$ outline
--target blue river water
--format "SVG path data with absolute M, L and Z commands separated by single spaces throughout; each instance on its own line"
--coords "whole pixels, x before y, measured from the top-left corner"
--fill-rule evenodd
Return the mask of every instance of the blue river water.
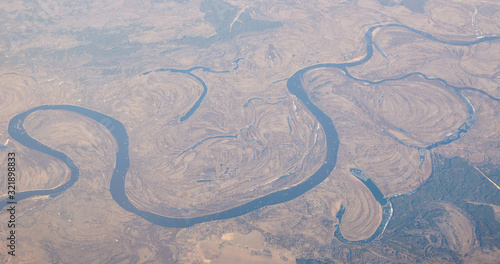
M 338 134 L 331 118 L 311 102 L 302 84 L 304 74 L 313 69 L 320 68 L 336 68 L 346 73 L 347 76 L 356 79 L 349 74 L 347 68 L 359 65 L 368 61 L 373 56 L 373 49 L 372 34 L 375 29 L 383 27 L 401 27 L 434 41 L 449 45 L 466 46 L 500 39 L 500 37 L 486 37 L 468 42 L 448 42 L 439 40 L 430 34 L 397 24 L 371 26 L 365 35 L 367 53 L 360 61 L 345 63 L 327 63 L 314 65 L 301 69 L 288 78 L 286 85 L 290 94 L 296 96 L 318 121 L 321 125 L 324 131 L 326 142 L 326 153 L 324 161 L 319 169 L 301 183 L 283 190 L 277 191 L 227 210 L 202 216 L 189 218 L 172 218 L 145 211 L 140 210 L 131 203 L 126 194 L 125 185 L 125 179 L 130 165 L 129 154 L 129 139 L 124 126 L 121 122 L 105 114 L 81 107 L 70 105 L 44 105 L 36 107 L 14 116 L 9 122 L 9 133 L 13 139 L 27 147 L 44 153 L 63 161 L 70 169 L 71 177 L 65 184 L 53 189 L 21 192 L 16 195 L 16 202 L 31 197 L 47 195 L 55 196 L 63 192 L 73 185 L 79 179 L 79 170 L 71 159 L 63 153 L 46 146 L 34 139 L 25 131 L 23 124 L 26 117 L 35 111 L 54 110 L 72 111 L 88 117 L 100 123 L 107 128 L 115 138 L 118 145 L 118 150 L 116 154 L 116 163 L 111 180 L 109 189 L 113 199 L 125 210 L 137 215 L 154 224 L 166 227 L 184 228 L 200 223 L 231 218 L 243 215 L 265 206 L 275 205 L 289 201 L 298 197 L 310 190 L 325 180 L 330 174 L 336 165 L 339 146 Z M 229 72 L 231 71 L 216 71 L 203 67 L 195 67 L 187 70 L 169 69 L 160 69 L 143 73 L 142 75 L 164 71 L 187 73 L 202 84 L 204 91 L 192 108 L 180 119 L 181 122 L 193 115 L 207 93 L 207 87 L 201 78 L 190 72 L 197 69 L 216 73 Z M 388 219 L 385 215 L 381 224 L 371 239 L 358 243 L 369 242 L 382 233 L 392 214 L 392 208 L 390 202 L 383 206 L 384 216 L 387 211 Z M 454 137 L 447 138 L 442 142 L 432 143 L 427 149 L 452 142 L 460 137 L 469 130 L 473 123 L 468 123 L 460 128 Z M 342 237 L 339 227 L 334 233 L 342 242 L 350 242 Z M 2 200 L 0 204 L 1 209 L 7 205 L 7 200 Z M 410 74 L 399 78 L 382 80 L 377 82 L 407 78 Z M 458 94 L 464 88 L 455 87 Z M 468 108 L 469 116 L 473 116 L 473 111 Z M 379 189 L 379 193 L 372 193 L 377 196 L 382 195 Z M 448 85 L 444 80 L 438 79 L 446 85 Z M 420 73 L 412 73 L 424 76 Z
M 182 116 L 179 121 L 183 122 L 186 120 L 198 109 L 202 102 L 208 91 L 208 88 L 205 82 L 201 78 L 191 72 L 197 70 L 202 70 L 207 72 L 216 73 L 229 73 L 239 68 L 239 62 L 243 58 L 239 58 L 232 62 L 237 65 L 231 70 L 221 70 L 219 71 L 210 69 L 210 68 L 199 66 L 194 67 L 184 70 L 180 69 L 168 68 L 162 68 L 152 71 L 150 71 L 140 74 L 140 76 L 147 75 L 156 72 L 166 72 L 183 73 L 188 75 L 192 77 L 198 81 L 203 87 L 203 91 L 199 98 L 190 109 L 187 113 Z

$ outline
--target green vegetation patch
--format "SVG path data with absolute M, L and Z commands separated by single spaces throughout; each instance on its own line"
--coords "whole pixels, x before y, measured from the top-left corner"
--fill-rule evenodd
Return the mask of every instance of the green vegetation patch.
M 443 260 L 458 263 L 462 262 L 462 256 L 451 250 L 445 236 L 438 226 L 446 217 L 448 213 L 442 203 L 452 204 L 462 210 L 475 224 L 477 238 L 481 246 L 490 247 L 498 247 L 500 243 L 500 223 L 495 218 L 493 208 L 487 204 L 500 205 L 500 191 L 490 182 L 476 169 L 466 161 L 460 158 L 448 159 L 442 156 L 436 155 L 433 158 L 433 173 L 426 183 L 418 189 L 415 193 L 391 199 L 394 210 L 394 214 L 380 242 L 389 245 L 399 253 L 403 253 L 416 261 Z

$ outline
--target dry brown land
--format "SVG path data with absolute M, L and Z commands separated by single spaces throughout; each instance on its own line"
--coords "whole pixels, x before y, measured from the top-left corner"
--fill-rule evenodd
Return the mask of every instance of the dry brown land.
M 227 1 L 239 11 L 231 21 L 233 28 L 245 10 L 253 19 L 283 22 L 283 27 L 257 32 L 248 32 L 210 43 L 205 47 L 174 42 L 186 36 L 208 38 L 218 33 L 200 9 L 204 1 L 87 1 L 80 3 L 51 0 L 29 2 L 13 1 L 0 4 L 2 28 L 21 36 L 15 39 L 2 31 L 0 47 L 0 142 L 18 155 L 18 190 L 23 191 L 55 188 L 68 180 L 70 172 L 61 161 L 22 146 L 7 135 L 8 122 L 15 115 L 39 105 L 56 104 L 78 105 L 104 113 L 121 121 L 129 133 L 131 166 L 126 179 L 127 196 L 137 208 L 170 217 L 193 217 L 221 211 L 298 184 L 315 172 L 322 164 L 326 150 L 324 130 L 301 102 L 286 90 L 286 79 L 299 69 L 319 63 L 357 61 L 367 53 L 363 35 L 373 23 L 400 23 L 450 41 L 470 41 L 484 36 L 500 35 L 500 5 L 494 1 L 428 0 L 424 13 L 413 12 L 404 6 L 382 6 L 378 0 L 340 1 L 298 1 L 290 4 L 279 1 Z M 70 156 L 80 169 L 80 180 L 56 198 L 40 197 L 20 201 L 17 213 L 17 257 L 8 256 L 6 247 L 0 245 L 0 258 L 9 263 L 295 263 L 296 258 L 333 259 L 337 262 L 351 262 L 356 253 L 368 263 L 412 263 L 412 259 L 388 257 L 372 245 L 345 246 L 332 235 L 339 220 L 335 217 L 342 204 L 347 208 L 340 227 L 345 239 L 364 240 L 374 233 L 382 218 L 382 209 L 365 185 L 349 172 L 350 167 L 362 169 L 377 185 L 386 197 L 413 192 L 424 183 L 432 171 L 430 151 L 424 151 L 425 161 L 421 164 L 418 150 L 399 143 L 420 147 L 441 140 L 466 122 L 467 110 L 459 96 L 442 83 L 415 76 L 374 85 L 350 79 L 340 70 L 323 68 L 309 71 L 302 82 L 313 102 L 333 120 L 339 135 L 340 145 L 336 168 L 326 180 L 302 196 L 286 203 L 262 208 L 241 217 L 200 224 L 184 229 L 160 227 L 122 209 L 112 198 L 108 188 L 115 162 L 116 142 L 103 126 L 78 114 L 62 111 L 40 111 L 29 116 L 24 125 L 28 133 L 41 142 Z M 348 69 L 354 77 L 373 81 L 400 77 L 411 72 L 420 72 L 430 77 L 446 79 L 451 85 L 473 87 L 500 98 L 500 41 L 465 47 L 440 44 L 400 28 L 383 28 L 375 31 L 373 40 L 380 48 L 368 63 Z M 465 136 L 450 144 L 436 148 L 432 152 L 451 157 L 460 156 L 475 165 L 500 165 L 500 134 L 499 103 L 476 91 L 463 91 L 476 110 L 477 122 Z M 465 263 L 496 263 L 500 255 L 498 248 L 483 248 L 478 245 L 474 226 L 467 214 L 449 203 L 435 205 L 447 211 L 438 226 L 450 248 L 464 258 Z M 199 65 L 216 70 L 231 70 L 236 58 L 242 58 L 238 69 L 229 73 L 211 73 L 199 69 L 191 72 L 206 81 L 208 92 L 199 109 L 184 123 L 178 120 L 192 107 L 204 89 L 194 77 L 182 73 L 158 72 L 140 76 L 143 72 L 163 68 L 187 69 Z M 0 200 L 6 196 L 6 177 L 0 177 Z M 0 237 L 6 237 L 9 230 L 5 224 L 0 224 Z M 5 223 L 9 216 L 3 211 L 0 222 Z M 6 162 L 1 162 L 0 170 L 6 172 Z M 291 172 L 295 173 L 283 180 L 278 178 Z M 7 152 L 1 151 L 3 161 Z

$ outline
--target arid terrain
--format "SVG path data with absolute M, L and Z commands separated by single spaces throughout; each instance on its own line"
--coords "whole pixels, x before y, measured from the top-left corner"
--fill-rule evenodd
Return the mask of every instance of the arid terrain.
M 500 4 L 493 0 L 419 0 L 273 1 L 166 0 L 16 1 L 0 2 L 0 79 L 0 188 L 0 200 L 7 199 L 7 152 L 16 153 L 16 192 L 53 189 L 70 180 L 70 169 L 60 160 L 22 145 L 8 134 L 9 121 L 16 115 L 41 105 L 74 105 L 97 111 L 120 121 L 128 132 L 130 165 L 125 181 L 126 195 L 137 209 L 172 218 L 199 217 L 231 209 L 255 199 L 302 184 L 322 166 L 327 152 L 325 129 L 299 98 L 287 90 L 287 80 L 298 70 L 321 63 L 357 63 L 369 52 L 365 35 L 374 25 L 399 24 L 407 27 L 380 27 L 373 30 L 373 56 L 363 64 L 344 68 L 320 67 L 307 71 L 300 81 L 310 100 L 334 122 L 339 141 L 337 161 L 332 173 L 313 189 L 290 201 L 263 207 L 238 217 L 201 223 L 185 228 L 161 227 L 121 208 L 109 193 L 118 144 L 106 126 L 75 112 L 56 110 L 36 111 L 24 120 L 25 132 L 38 141 L 69 156 L 80 170 L 79 179 L 70 188 L 55 196 L 36 196 L 16 203 L 16 256 L 10 256 L 8 247 L 0 246 L 0 258 L 9 263 L 496 263 L 500 257 L 500 39 L 481 40 L 500 35 Z M 351 170 L 358 169 L 376 185 L 393 208 L 390 221 L 384 226 L 384 209 L 369 188 Z M 0 216 L 0 237 L 9 237 L 9 212 L 4 209 Z M 372 242 L 364 243 L 382 227 L 386 230 Z M 342 243 L 334 234 L 337 228 L 350 243 Z M 460 44 L 480 40 L 478 44 Z

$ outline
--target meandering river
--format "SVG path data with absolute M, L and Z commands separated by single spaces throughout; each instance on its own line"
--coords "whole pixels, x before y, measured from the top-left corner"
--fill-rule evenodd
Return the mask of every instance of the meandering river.
M 98 122 L 107 128 L 116 140 L 118 147 L 116 155 L 116 164 L 112 175 L 109 189 L 114 200 L 125 210 L 141 217 L 154 224 L 166 227 L 182 228 L 205 222 L 230 218 L 240 216 L 265 206 L 274 205 L 289 201 L 307 192 L 325 180 L 330 174 L 336 165 L 339 146 L 339 138 L 332 119 L 312 102 L 303 86 L 302 81 L 304 74 L 313 69 L 320 68 L 336 68 L 346 73 L 348 77 L 360 81 L 375 83 L 406 78 L 411 75 L 418 74 L 426 78 L 431 79 L 421 73 L 412 73 L 398 78 L 381 80 L 376 82 L 357 79 L 349 74 L 348 68 L 362 64 L 370 60 L 373 54 L 373 38 L 372 34 L 375 29 L 385 27 L 398 27 L 407 29 L 430 40 L 450 45 L 463 46 L 474 45 L 482 42 L 498 40 L 500 37 L 485 37 L 467 42 L 456 42 L 442 41 L 427 33 L 398 24 L 374 25 L 366 33 L 364 38 L 366 42 L 366 54 L 360 61 L 344 63 L 329 63 L 313 65 L 302 69 L 293 74 L 286 82 L 289 93 L 296 96 L 318 121 L 321 125 L 324 131 L 326 142 L 326 153 L 325 158 L 320 168 L 301 183 L 283 190 L 277 191 L 227 210 L 202 216 L 189 218 L 172 218 L 145 211 L 140 210 L 131 203 L 126 194 L 125 181 L 130 164 L 129 155 L 129 138 L 123 124 L 116 119 L 99 112 L 73 105 L 44 105 L 36 107 L 14 116 L 10 121 L 8 131 L 12 138 L 27 147 L 44 153 L 62 161 L 70 168 L 71 176 L 67 182 L 53 189 L 47 190 L 37 190 L 17 193 L 15 202 L 28 198 L 47 195 L 56 196 L 71 187 L 79 179 L 79 169 L 68 156 L 41 143 L 30 136 L 23 126 L 26 117 L 37 111 L 54 110 L 71 111 L 88 117 Z M 431 149 L 440 145 L 448 144 L 464 135 L 475 122 L 475 116 L 474 109 L 466 97 L 461 94 L 462 87 L 455 87 L 448 84 L 445 80 L 433 78 L 454 89 L 466 105 L 468 112 L 468 117 L 466 121 L 459 129 L 443 140 L 429 145 L 424 149 Z M 217 72 L 205 67 L 196 67 L 186 70 L 162 69 L 143 73 L 143 75 L 161 71 L 181 72 L 189 75 L 199 81 L 203 85 L 204 90 L 201 96 L 191 109 L 180 119 L 181 122 L 193 115 L 205 96 L 208 88 L 202 79 L 192 73 L 193 70 L 200 69 L 213 72 Z M 373 236 L 365 241 L 359 241 L 359 243 L 369 242 L 381 234 L 391 217 L 383 217 L 382 222 Z M 385 213 L 392 215 L 392 207 L 389 203 L 382 205 Z M 350 242 L 342 237 L 339 227 L 334 234 L 343 242 Z M 0 207 L 4 208 L 7 204 L 7 200 L 1 200 Z

